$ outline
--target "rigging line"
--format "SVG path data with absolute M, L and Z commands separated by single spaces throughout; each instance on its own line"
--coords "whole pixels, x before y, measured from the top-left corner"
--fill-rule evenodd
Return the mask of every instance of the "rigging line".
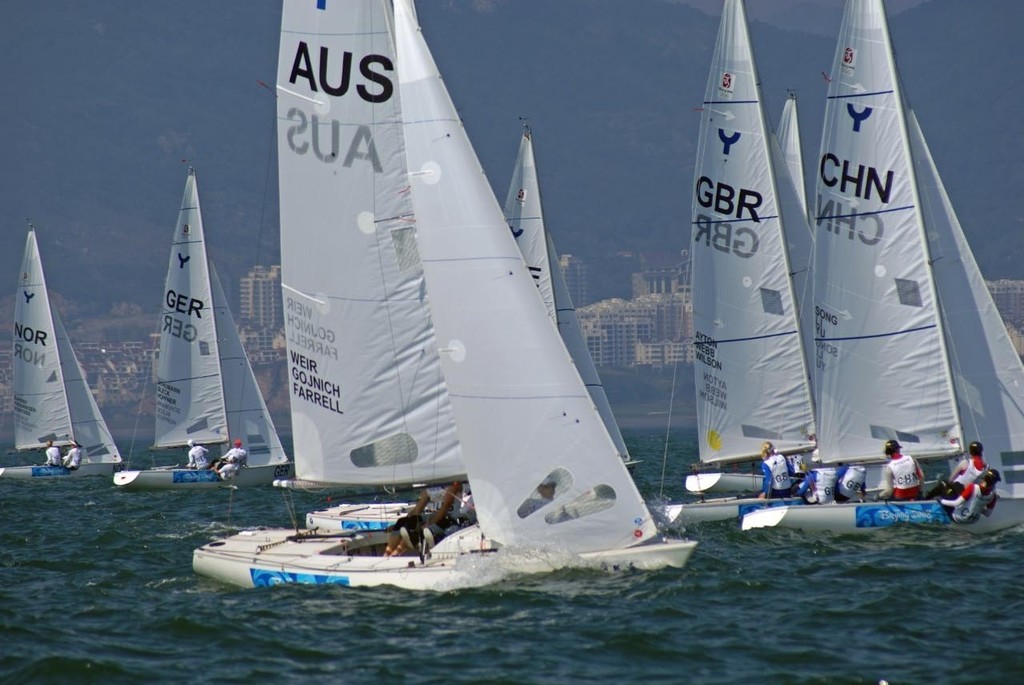
M 146 382 L 142 384 L 143 391 L 140 395 L 135 424 L 133 428 L 132 437 L 129 448 L 129 453 L 127 461 L 121 458 L 127 468 L 131 464 L 139 431 L 139 427 L 146 398 L 150 396 L 148 391 L 153 377 L 153 364 L 156 355 L 149 355 L 150 357 L 146 375 Z M 155 455 L 150 451 L 152 466 L 156 465 Z M 152 397 L 157 395 L 155 386 Z
M 692 344 L 695 346 L 708 344 L 712 344 L 716 345 L 721 344 L 741 342 L 748 342 L 771 339 L 773 338 L 789 336 L 798 334 L 796 330 L 789 330 L 776 333 L 740 338 L 726 339 L 705 341 L 701 340 L 695 340 Z
M 673 364 L 673 374 L 670 395 L 663 455 L 663 459 L 660 488 L 659 493 L 659 498 L 663 498 L 664 494 L 664 488 L 667 465 L 667 461 L 669 441 L 676 383 L 676 376 L 678 365 L 678 357 Z
M 818 337 L 814 338 L 815 342 L 830 342 L 856 340 L 862 340 L 892 337 L 919 332 L 936 328 L 938 324 L 930 324 L 903 330 L 874 334 L 858 336 L 851 336 L 830 338 Z

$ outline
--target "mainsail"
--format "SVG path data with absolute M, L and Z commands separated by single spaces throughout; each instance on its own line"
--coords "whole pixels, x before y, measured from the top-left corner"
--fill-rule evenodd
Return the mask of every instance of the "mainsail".
M 788 216 L 779 193 L 792 188 L 777 144 L 767 125 L 742 1 L 726 0 L 702 110 L 695 178 L 692 238 L 692 289 L 696 362 L 695 369 L 700 458 L 706 463 L 756 459 L 765 440 L 784 452 L 811 451 L 815 424 L 793 282 L 793 267 L 787 249 L 788 223 L 806 232 L 796 199 Z M 785 183 L 776 180 L 781 169 Z
M 119 462 L 120 458 L 109 429 L 102 417 L 57 311 L 51 307 L 35 233 L 32 229 L 27 237 L 15 303 L 13 382 L 15 426 L 15 445 L 17 449 L 39 449 L 50 440 L 59 445 L 66 445 L 74 441 L 84 447 L 89 462 Z
M 464 478 L 465 471 L 428 305 L 405 155 L 400 94 L 397 85 L 392 17 L 384 3 L 354 3 L 343 11 L 309 2 L 286 2 L 282 21 L 277 88 L 282 280 L 295 463 L 297 479 L 351 485 L 402 485 Z
M 189 169 L 169 258 L 160 321 L 159 355 L 156 364 L 157 388 L 155 446 L 160 447 L 182 447 L 190 439 L 202 443 L 225 443 L 229 438 L 223 389 L 221 381 L 219 344 L 202 216 L 195 173 Z
M 910 149 L 904 101 L 883 6 L 879 0 L 849 1 L 844 12 L 828 96 L 818 169 L 814 277 L 815 321 L 815 385 L 819 423 L 818 442 L 826 463 L 880 458 L 883 441 L 896 438 L 915 457 L 959 453 L 963 436 L 943 332 L 945 325 L 940 309 L 917 176 Z

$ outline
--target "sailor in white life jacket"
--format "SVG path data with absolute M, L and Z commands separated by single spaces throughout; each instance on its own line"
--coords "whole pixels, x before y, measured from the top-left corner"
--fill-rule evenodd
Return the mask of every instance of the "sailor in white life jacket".
M 977 483 L 988 470 L 988 465 L 983 456 L 983 444 L 977 441 L 970 442 L 968 450 L 968 458 L 963 461 L 957 466 L 952 474 L 951 479 L 953 483 L 960 483 L 963 487 L 970 483 Z
M 866 491 L 866 468 L 859 464 L 839 464 L 835 497 L 837 502 L 845 502 L 856 499 L 864 502 Z
M 878 496 L 879 501 L 891 499 L 906 501 L 918 499 L 921 494 L 921 485 L 924 479 L 923 472 L 913 457 L 901 453 L 902 446 L 895 440 L 888 440 L 884 446 L 884 452 L 891 460 L 882 467 L 883 487 Z
M 817 466 L 810 470 L 794 494 L 802 498 L 809 504 L 830 504 L 836 502 L 837 469 L 833 467 Z
M 963 490 L 958 497 L 951 499 L 943 499 L 939 502 L 946 508 L 954 522 L 964 524 L 976 523 L 980 516 L 990 516 L 997 502 L 996 483 L 1001 482 L 1001 476 L 997 469 L 986 470 L 979 483 L 969 483 Z
M 938 497 L 952 499 L 960 495 L 965 487 L 971 483 L 978 483 L 989 468 L 983 456 L 983 446 L 979 441 L 970 442 L 967 457 L 958 463 L 952 472 L 949 478 L 940 478 L 935 486 L 928 491 L 924 498 L 931 499 Z
M 767 441 L 762 444 L 761 455 L 763 460 L 761 466 L 763 475 L 762 490 L 758 497 L 762 499 L 775 499 L 789 497 L 791 493 L 793 484 L 793 474 L 789 463 L 783 455 L 775 451 L 774 445 Z

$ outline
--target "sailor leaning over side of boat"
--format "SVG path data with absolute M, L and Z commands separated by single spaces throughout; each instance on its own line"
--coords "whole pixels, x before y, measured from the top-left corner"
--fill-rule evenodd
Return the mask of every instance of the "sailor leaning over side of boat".
M 983 444 L 977 441 L 970 443 L 967 455 L 953 468 L 950 477 L 941 479 L 927 492 L 923 493 L 924 477 L 921 467 L 913 457 L 902 452 L 902 446 L 897 440 L 887 440 L 883 450 L 890 459 L 883 469 L 883 489 L 871 500 L 887 502 L 938 501 L 956 524 L 970 524 L 991 515 L 997 503 L 996 484 L 1003 480 L 998 470 L 990 469 L 983 455 Z M 820 465 L 810 470 L 794 494 L 809 504 L 827 504 L 848 501 L 854 498 L 864 501 L 864 466 L 855 464 L 837 467 Z M 816 455 L 814 461 L 821 462 Z

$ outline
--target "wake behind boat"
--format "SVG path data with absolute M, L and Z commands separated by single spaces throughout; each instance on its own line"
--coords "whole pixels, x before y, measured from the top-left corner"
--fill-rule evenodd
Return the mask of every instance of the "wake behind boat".
M 293 466 L 288 460 L 242 345 L 216 271 L 208 257 L 195 170 L 189 169 L 171 250 L 160 322 L 160 347 L 157 363 L 156 448 L 191 448 L 193 443 L 221 445 L 233 438 L 241 441 L 247 453 L 247 463 L 228 480 L 213 470 L 172 467 L 122 471 L 114 475 L 114 485 L 129 490 L 180 488 L 186 489 L 267 485 L 293 474 Z
M 60 477 L 109 476 L 122 468 L 121 458 L 108 428 L 99 410 L 57 311 L 51 307 L 35 233 L 29 230 L 16 295 L 13 352 L 13 375 L 15 434 L 15 447 L 20 450 L 41 450 L 49 444 L 57 448 L 80 444 L 84 455 L 77 469 L 59 465 L 32 465 L 0 468 L 0 478 L 34 479 Z
M 517 567 L 528 573 L 565 565 L 567 557 L 604 565 L 646 568 L 685 565 L 696 542 L 662 538 L 544 307 L 424 41 L 410 0 L 354 0 L 344 3 L 286 2 L 283 8 L 278 81 L 283 270 L 287 297 L 297 301 L 309 322 L 341 334 L 344 310 L 363 307 L 383 318 L 383 326 L 357 332 L 377 336 L 367 359 L 385 361 L 381 349 L 394 350 L 388 319 L 392 307 L 407 306 L 413 316 L 427 304 L 440 350 L 440 365 L 480 525 L 454 532 L 413 556 L 383 557 L 380 534 L 357 532 L 347 544 L 334 535 L 326 542 L 296 531 L 252 531 L 212 542 L 194 551 L 193 566 L 198 573 L 243 586 L 280 582 L 392 585 L 415 589 L 444 589 L 454 584 L 487 582 L 474 563 L 493 548 L 493 559 L 523 560 L 514 550 L 536 550 L 524 558 L 546 560 Z M 352 459 L 379 465 L 388 457 L 387 471 L 409 473 L 420 450 L 433 449 L 433 443 L 419 443 L 400 419 L 393 434 L 369 444 L 352 444 L 354 435 L 368 435 L 388 416 L 381 407 L 340 434 L 341 419 L 292 395 L 297 477 L 326 481 Z M 348 254 L 331 249 L 335 236 L 359 236 L 384 259 L 353 264 L 354 269 L 396 265 L 412 275 L 407 303 L 396 293 L 376 302 L 350 302 L 338 280 L 327 279 Z M 324 120 L 353 136 L 347 165 L 337 164 L 344 154 L 324 155 L 308 137 Z M 301 355 L 327 382 L 363 362 L 304 348 Z M 421 409 L 437 423 L 437 398 L 409 392 L 391 407 Z M 285 235 L 304 227 L 321 248 L 298 257 Z M 363 65 L 347 91 L 322 83 L 325 74 Z M 342 413 L 367 399 L 339 397 Z M 411 358 L 418 359 L 426 349 L 421 336 Z
M 828 94 L 817 184 L 817 237 L 815 242 L 816 376 L 819 448 L 825 464 L 876 458 L 884 440 L 899 441 L 914 457 L 960 459 L 966 431 L 985 443 L 988 466 L 1002 474 L 992 515 L 961 527 L 979 532 L 1024 524 L 1024 464 L 1018 456 L 1024 452 L 1024 369 L 984 281 L 931 156 L 914 112 L 905 101 L 882 0 L 848 0 L 836 49 Z M 820 506 L 748 514 L 743 527 L 790 526 L 804 529 L 857 532 L 900 524 L 950 522 L 935 501 Z

